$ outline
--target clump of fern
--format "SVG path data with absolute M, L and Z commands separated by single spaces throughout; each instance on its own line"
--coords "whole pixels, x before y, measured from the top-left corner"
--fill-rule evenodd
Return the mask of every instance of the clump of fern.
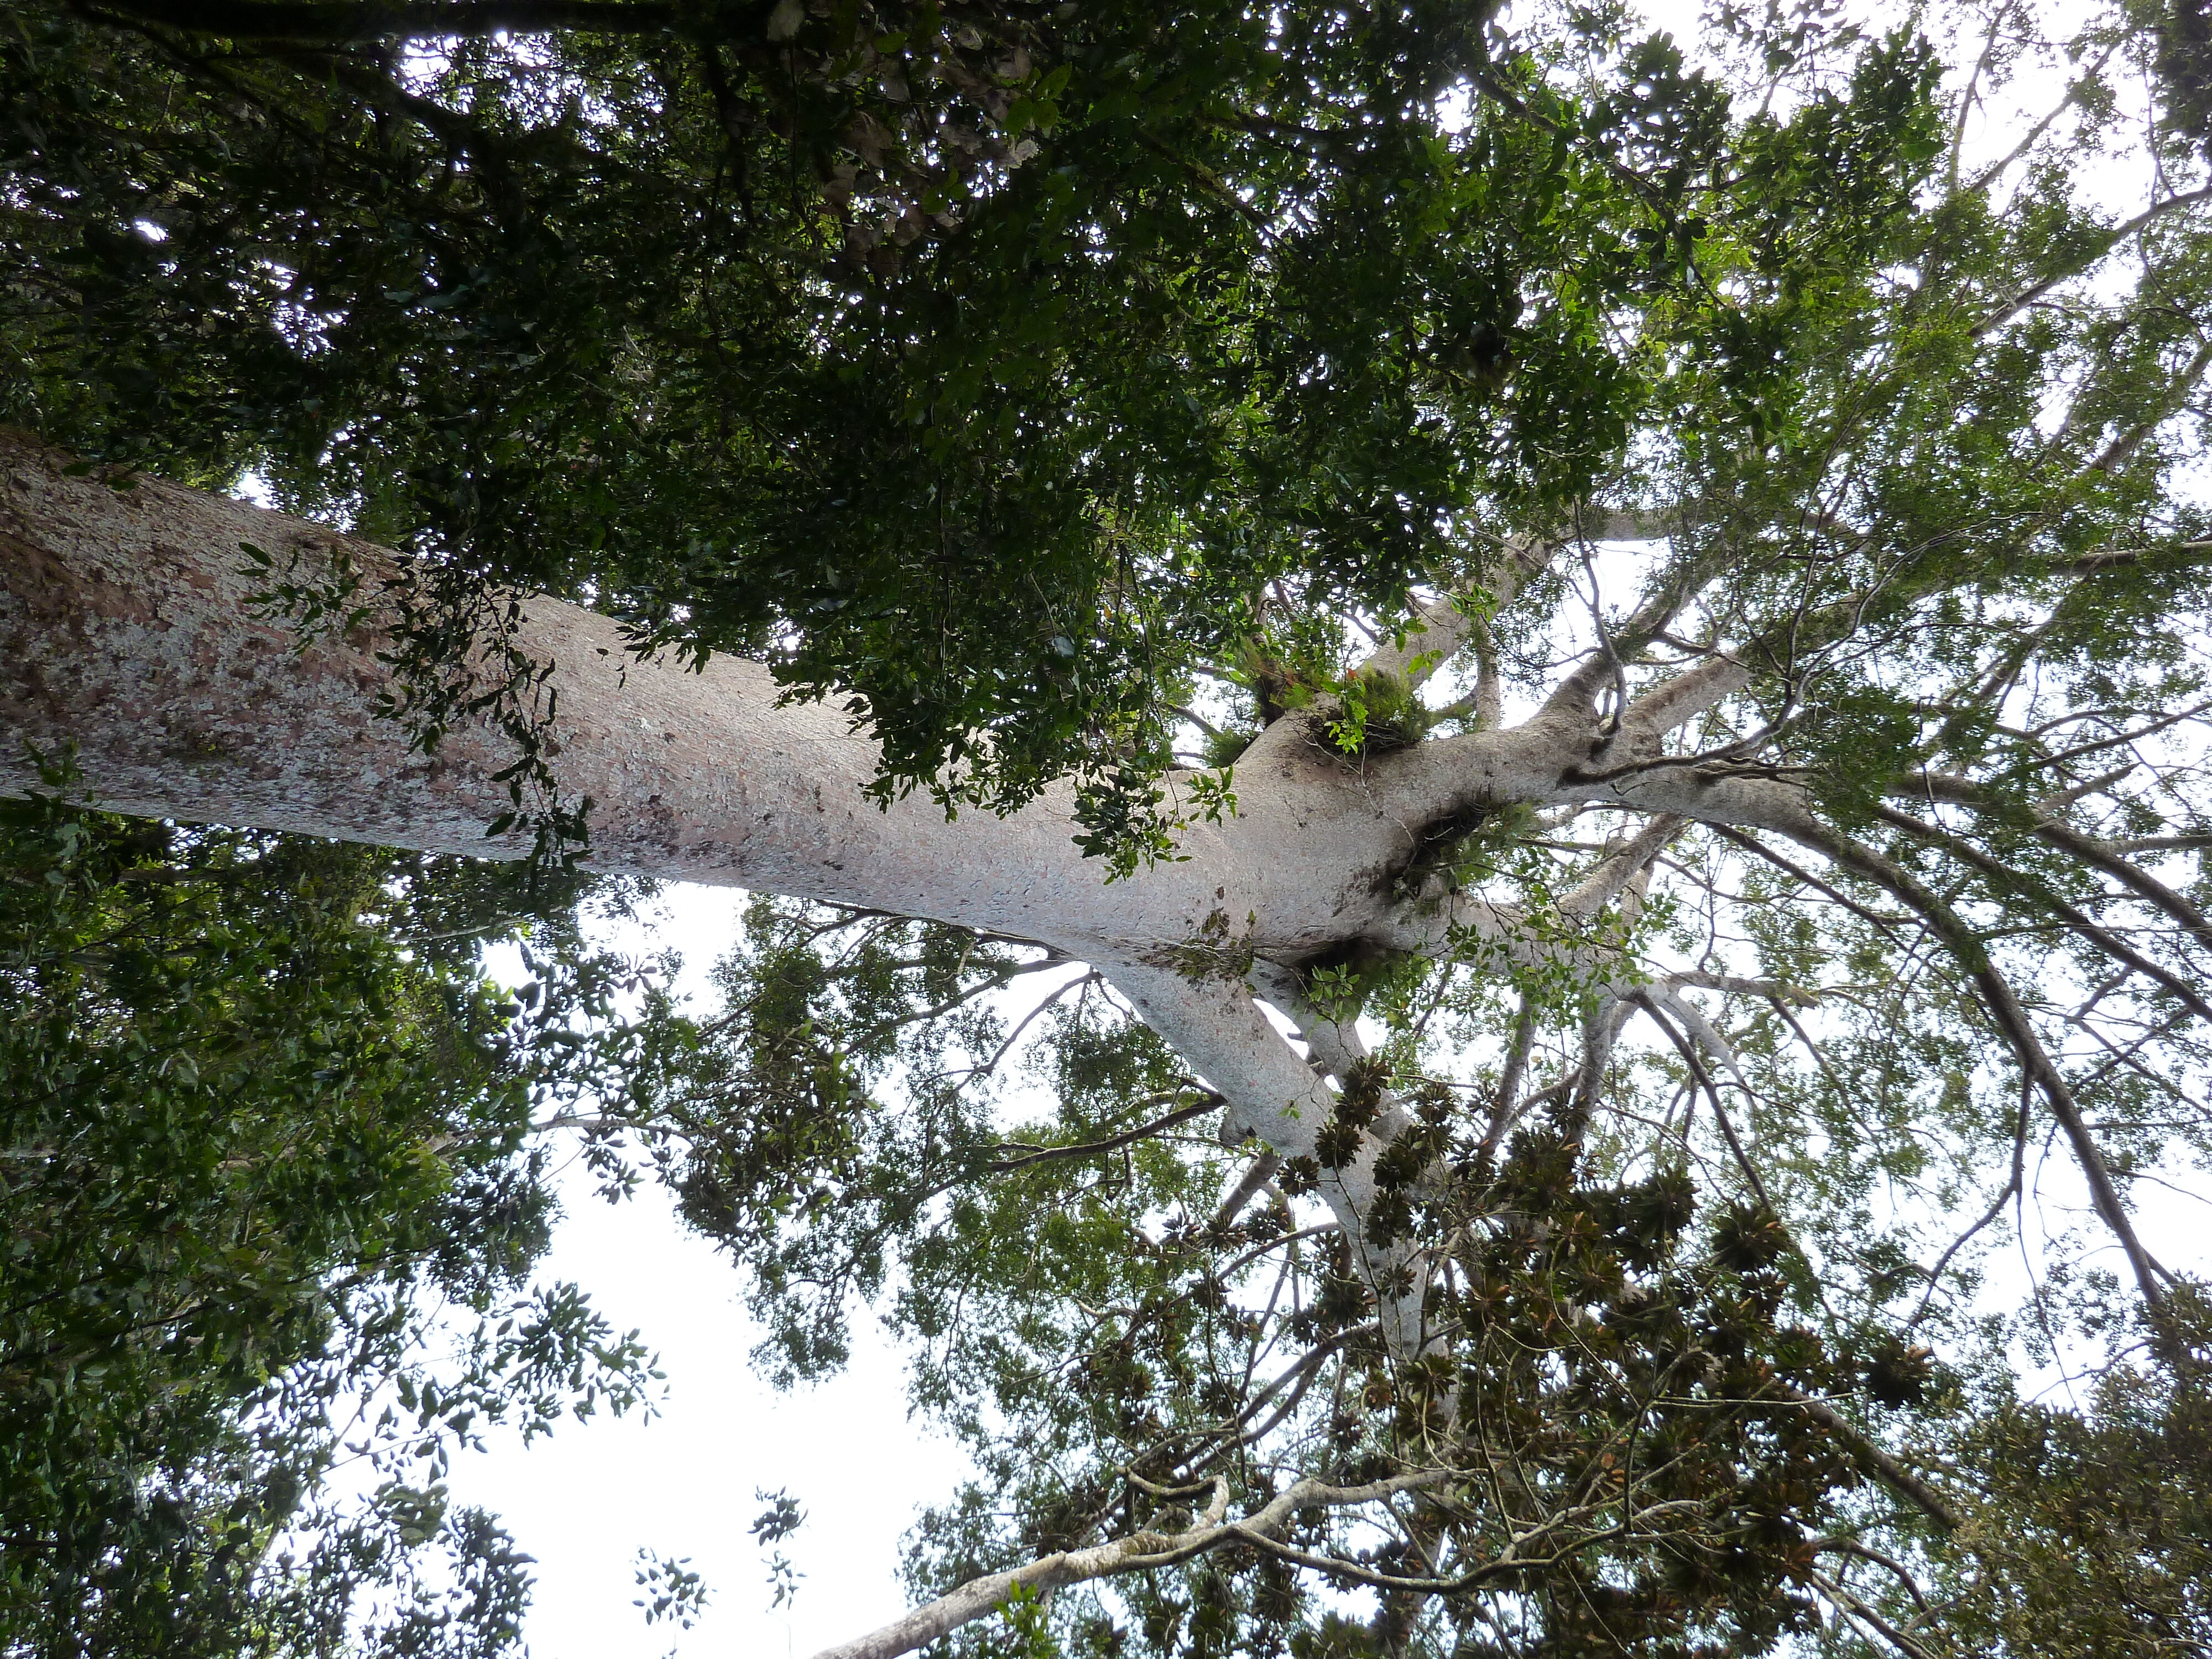
M 1421 740 L 1435 723 L 1437 716 L 1420 702 L 1415 690 L 1402 677 L 1385 670 L 1357 671 L 1337 688 L 1338 711 L 1328 722 L 1329 737 L 1346 755 L 1372 755 L 1409 747 Z
M 1200 748 L 1206 768 L 1216 770 L 1233 765 L 1257 735 L 1255 730 L 1234 725 L 1220 729 L 1207 731 Z

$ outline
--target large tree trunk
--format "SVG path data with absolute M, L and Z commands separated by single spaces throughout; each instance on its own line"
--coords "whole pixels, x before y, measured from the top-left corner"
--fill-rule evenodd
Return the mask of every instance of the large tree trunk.
M 1231 1138 L 1255 1133 L 1279 1158 L 1310 1155 L 1332 1109 L 1328 1086 L 1260 1014 L 1246 977 L 1255 958 L 1294 964 L 1374 931 L 1407 930 L 1408 910 L 1392 884 L 1432 818 L 1460 808 L 1411 754 L 1356 767 L 1312 743 L 1271 743 L 1261 767 L 1237 774 L 1238 814 L 1185 833 L 1182 854 L 1111 885 L 1075 846 L 1071 789 L 1056 787 L 1017 813 L 947 815 L 920 794 L 881 808 L 863 790 L 878 774 L 878 751 L 831 705 L 785 702 L 765 666 L 719 655 L 701 672 L 631 657 L 613 621 L 574 605 L 533 597 L 514 644 L 536 662 L 551 664 L 560 787 L 592 800 L 588 863 L 598 869 L 752 888 L 930 918 L 1042 943 L 1096 965 L 1228 1100 Z M 295 831 L 444 853 L 520 856 L 525 836 L 487 837 L 484 826 L 507 808 L 512 743 L 494 727 L 456 729 L 428 755 L 378 705 L 394 687 L 376 619 L 307 641 L 256 612 L 269 579 L 243 549 L 326 569 L 342 555 L 374 596 L 396 556 L 313 525 L 144 477 L 124 489 L 71 470 L 70 457 L 16 434 L 0 440 L 0 793 L 38 787 L 37 756 L 73 751 L 89 797 L 116 811 Z M 1324 1181 L 1324 1194 L 1355 1239 L 1372 1195 L 1373 1143 L 1355 1163 Z M 1384 1328 L 1401 1351 L 1420 1346 L 1419 1291 L 1383 1300 Z M 1368 1265 L 1377 1279 L 1401 1263 L 1389 1253 Z M 1495 752 L 1526 766 L 1509 743 Z
M 590 866 L 678 880 L 732 884 L 926 916 L 1051 943 L 1090 959 L 1165 960 L 1176 946 L 1231 929 L 1237 945 L 1293 961 L 1358 932 L 1387 908 L 1389 872 L 1408 854 L 1424 817 L 1322 752 L 1285 751 L 1260 775 L 1237 774 L 1241 815 L 1228 825 L 1193 827 L 1175 861 L 1110 886 L 1073 843 L 1072 789 L 1060 786 L 1014 815 L 965 812 L 955 822 L 919 793 L 882 811 L 862 790 L 878 774 L 878 751 L 831 703 L 786 703 L 765 666 L 722 654 L 696 673 L 670 660 L 635 661 L 611 620 L 577 606 L 536 597 L 514 643 L 537 662 L 554 664 L 558 779 L 569 797 L 592 799 Z M 527 838 L 483 833 L 510 803 L 497 775 L 516 757 L 495 729 L 455 730 L 428 755 L 376 707 L 392 679 L 373 623 L 304 647 L 280 622 L 257 620 L 251 597 L 270 579 L 248 564 L 243 544 L 325 568 L 340 553 L 367 574 L 371 595 L 395 556 L 305 522 L 144 477 L 126 489 L 64 471 L 70 459 L 19 434 L 0 434 L 0 790 L 19 794 L 36 781 L 26 749 L 75 749 L 88 791 L 113 811 L 258 826 L 468 855 L 520 856 Z
M 24 747 L 75 748 L 88 790 L 114 811 L 258 826 L 468 855 L 520 856 L 526 836 L 486 839 L 485 828 L 509 803 L 497 774 L 514 759 L 514 747 L 494 728 L 457 729 L 426 755 L 376 705 L 392 681 L 374 625 L 301 646 L 288 628 L 254 617 L 251 595 L 270 582 L 240 551 L 249 543 L 285 562 L 297 550 L 324 568 L 340 553 L 365 572 L 371 594 L 393 556 L 304 522 L 145 477 L 126 490 L 62 472 L 68 458 L 13 434 L 0 438 L 0 544 L 5 562 L 0 610 L 0 720 L 10 739 L 0 761 L 0 787 L 18 793 L 34 779 Z M 811 896 L 1026 933 L 1045 916 L 1065 916 L 1079 860 L 1050 803 L 1014 819 L 945 820 L 918 799 L 879 811 L 860 792 L 877 770 L 876 752 L 827 704 L 783 705 L 765 667 L 722 655 L 696 674 L 667 661 L 635 662 L 611 620 L 574 605 L 532 599 L 515 644 L 536 660 L 556 665 L 557 772 L 564 793 L 592 799 L 590 864 L 598 868 Z
M 558 697 L 547 751 L 570 799 L 590 798 L 590 865 L 662 878 L 733 884 L 949 922 L 1042 944 L 1095 965 L 1229 1102 L 1228 1135 L 1257 1134 L 1277 1158 L 1310 1156 L 1334 1099 L 1319 1071 L 1341 1076 L 1353 1054 L 1299 999 L 1297 969 L 1327 951 L 1444 950 L 1473 930 L 1519 951 L 1561 950 L 1557 936 L 1517 939 L 1515 915 L 1453 891 L 1407 891 L 1408 865 L 1436 830 L 1506 802 L 1605 801 L 1650 812 L 1747 823 L 1786 821 L 1803 812 L 1795 791 L 1696 778 L 1654 757 L 1665 734 L 1741 681 L 1724 659 L 1652 688 L 1600 738 L 1592 670 L 1575 670 L 1533 720 L 1354 760 L 1329 748 L 1310 717 L 1278 721 L 1238 763 L 1235 816 L 1186 830 L 1177 857 L 1112 884 L 1076 848 L 1072 787 L 1055 787 L 1016 813 L 947 815 L 919 793 L 883 808 L 866 793 L 879 755 L 830 703 L 786 702 L 766 666 L 718 655 L 702 670 L 632 657 L 615 622 L 579 606 L 533 596 L 511 641 Z M 125 812 L 296 831 L 445 853 L 520 856 L 523 836 L 487 837 L 485 826 L 507 810 L 514 741 L 491 724 L 454 730 L 427 754 L 379 706 L 396 690 L 378 617 L 302 641 L 255 597 L 273 580 L 246 548 L 311 581 L 343 563 L 360 574 L 362 600 L 380 599 L 398 556 L 319 526 L 149 477 L 106 482 L 23 434 L 0 433 L 0 793 L 36 787 L 36 756 L 72 751 L 92 799 Z M 1356 1241 L 1373 1194 L 1370 1167 L 1395 1118 L 1387 1112 L 1355 1162 L 1322 1182 L 1322 1193 Z M 1422 1346 L 1419 1285 L 1381 1305 L 1385 1334 L 1401 1353 Z M 1280 1010 L 1313 1029 L 1303 1058 L 1263 1018 L 1253 996 L 1255 972 Z M 1633 859 L 1600 870 L 1583 905 L 1589 912 L 1624 894 Z M 1375 1283 L 1406 1278 L 1398 1252 L 1367 1260 Z M 1387 666 L 1406 671 L 1406 648 L 1386 647 Z M 1601 776 L 1579 770 L 1602 747 Z
M 1335 753 L 1310 716 L 1278 721 L 1237 762 L 1235 815 L 1186 830 L 1176 858 L 1112 884 L 1076 848 L 1073 788 L 1055 787 L 1016 813 L 947 815 L 921 794 L 881 807 L 869 794 L 879 753 L 831 703 L 785 702 L 768 667 L 722 655 L 700 671 L 632 658 L 615 623 L 579 606 L 531 597 L 512 641 L 558 696 L 546 750 L 566 794 L 591 799 L 589 864 L 604 870 L 752 888 L 944 921 L 1042 945 L 1093 964 L 1226 1100 L 1225 1137 L 1262 1141 L 1263 1163 L 1311 1156 L 1359 1047 L 1357 1030 L 1307 1006 L 1304 969 L 1327 953 L 1494 949 L 1573 970 L 1591 1007 L 1582 1067 L 1547 1091 L 1583 1111 L 1626 1014 L 1642 1007 L 1692 1049 L 1733 1066 L 1728 1042 L 1675 993 L 1698 974 L 1651 980 L 1625 969 L 1599 912 L 1638 904 L 1652 863 L 1687 820 L 1778 831 L 1920 910 L 1966 961 L 1980 949 L 1945 904 L 1899 868 L 1822 828 L 1794 779 L 1747 777 L 1662 752 L 1668 736 L 1747 683 L 1747 670 L 1725 650 L 1653 681 L 1602 721 L 1596 705 L 1611 678 L 1595 657 L 1569 669 L 1536 714 L 1512 728 L 1496 725 L 1494 685 L 1480 730 L 1359 759 Z M 70 752 L 92 799 L 122 812 L 288 830 L 465 855 L 521 856 L 528 838 L 484 831 L 508 806 L 514 741 L 494 724 L 455 728 L 428 754 L 380 708 L 398 690 L 378 617 L 303 641 L 256 599 L 271 578 L 249 562 L 246 544 L 312 573 L 348 561 L 375 599 L 397 556 L 303 522 L 149 478 L 106 482 L 31 438 L 0 430 L 0 794 L 39 788 L 40 758 Z M 1601 803 L 1643 823 L 1539 915 L 1416 879 L 1415 856 L 1492 807 Z M 1403 1120 L 1386 1108 L 1352 1162 L 1319 1183 L 1371 1287 L 1389 1352 L 1403 1360 L 1425 1352 L 1425 1268 L 1407 1244 L 1378 1249 L 1367 1237 L 1376 1157 Z M 2002 980 L 1982 968 L 1993 1008 L 2077 1145 L 2098 1202 L 2156 1306 L 2159 1286 L 2070 1096 Z M 971 1618 L 998 1590 L 981 1583 L 861 1645 L 872 1653 Z M 2171 910 L 2197 913 L 2101 843 L 2090 850 Z M 1121 1571 L 1121 1555 L 1042 1562 L 1038 1573 Z M 1303 1054 L 1267 1019 L 1255 990 L 1305 1029 Z M 1235 1534 L 1217 1522 L 1194 1552 Z
M 1533 721 L 1349 763 L 1285 720 L 1237 767 L 1236 818 L 1189 828 L 1175 860 L 1109 886 L 1073 845 L 1073 787 L 1059 785 L 1013 815 L 966 812 L 954 822 L 919 793 L 882 811 L 862 790 L 878 774 L 878 751 L 832 703 L 786 703 L 766 666 L 723 655 L 696 673 L 671 660 L 635 661 L 611 620 L 572 605 L 533 597 L 514 643 L 553 672 L 561 787 L 592 801 L 590 864 L 598 868 L 823 898 L 1048 941 L 1090 960 L 1169 963 L 1196 940 L 1291 963 L 1364 935 L 1403 942 L 1411 913 L 1392 886 L 1433 824 L 1495 805 L 1593 798 L 1736 823 L 1765 821 L 1778 807 L 1740 787 L 1698 784 L 1659 770 L 1595 788 L 1575 776 L 1592 728 L 1586 708 L 1550 709 Z M 270 580 L 248 564 L 242 544 L 324 566 L 341 553 L 376 585 L 396 556 L 311 524 L 142 476 L 128 489 L 65 471 L 70 458 L 18 433 L 0 433 L 0 790 L 20 793 L 36 780 L 24 748 L 76 749 L 88 789 L 113 811 L 279 829 L 470 855 L 520 856 L 525 838 L 486 839 L 483 827 L 507 809 L 511 745 L 494 729 L 455 730 L 428 756 L 376 707 L 393 681 L 374 623 L 305 646 L 280 623 L 257 619 L 252 597 Z M 1650 724 L 1650 741 L 1712 700 L 1709 692 Z
M 1294 988 L 1298 965 L 1348 946 L 1431 950 L 1468 928 L 1511 940 L 1513 917 L 1453 893 L 1407 894 L 1403 876 L 1434 829 L 1499 804 L 1586 799 L 1743 822 L 1798 810 L 1794 801 L 1651 769 L 1595 784 L 1577 773 L 1591 752 L 1595 711 L 1574 674 L 1534 720 L 1353 761 L 1328 748 L 1310 719 L 1279 721 L 1238 763 L 1235 816 L 1185 831 L 1179 854 L 1113 884 L 1076 848 L 1072 787 L 1057 786 L 1016 813 L 947 815 L 919 793 L 882 808 L 864 792 L 878 773 L 878 750 L 830 703 L 786 702 L 766 666 L 723 655 L 696 672 L 668 659 L 635 660 L 613 621 L 579 606 L 533 596 L 512 640 L 558 696 L 549 750 L 562 791 L 591 800 L 589 865 L 603 870 L 752 888 L 945 921 L 1045 945 L 1097 966 L 1228 1100 L 1230 1134 L 1256 1133 L 1279 1158 L 1310 1155 L 1333 1098 L 1314 1066 L 1341 1074 L 1349 1051 L 1322 1031 L 1310 1066 L 1261 1016 L 1251 975 Z M 248 559 L 248 545 L 313 580 L 346 562 L 374 600 L 398 556 L 313 525 L 149 477 L 106 482 L 23 434 L 0 434 L 0 792 L 36 787 L 38 756 L 72 751 L 91 798 L 117 811 L 290 830 L 445 853 L 520 856 L 523 836 L 487 836 L 485 826 L 507 809 L 513 741 L 492 725 L 455 729 L 427 754 L 379 706 L 396 688 L 378 617 L 303 641 L 255 598 L 272 579 Z M 1656 750 L 1663 734 L 1735 684 L 1698 670 L 1647 694 L 1612 739 L 1613 762 Z M 1374 1139 L 1322 1189 L 1355 1238 L 1372 1194 Z M 1383 1301 L 1383 1327 L 1401 1352 L 1420 1346 L 1419 1291 Z M 1394 1255 L 1368 1264 L 1379 1276 L 1401 1265 Z

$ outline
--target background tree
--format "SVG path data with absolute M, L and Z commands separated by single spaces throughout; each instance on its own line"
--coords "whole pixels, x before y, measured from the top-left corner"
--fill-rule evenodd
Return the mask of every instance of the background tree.
M 1116 105 L 1085 34 L 1024 45 L 1054 116 L 1007 139 L 962 211 L 889 258 L 840 241 L 795 285 L 787 359 L 865 398 L 928 388 L 921 471 L 857 465 L 812 486 L 886 491 L 830 620 L 787 604 L 801 540 L 773 491 L 702 509 L 744 552 L 654 577 L 550 515 L 606 496 L 595 462 L 530 476 L 550 579 L 409 515 L 414 556 L 15 439 L 6 451 L 8 719 L 40 745 L 76 742 L 88 780 L 117 806 L 442 850 L 532 851 L 532 756 L 603 868 L 769 892 L 726 975 L 730 1009 L 607 1119 L 601 1158 L 638 1148 L 746 1266 L 790 1371 L 834 1364 L 848 1295 L 896 1285 L 893 1316 L 925 1345 L 919 1388 L 977 1447 L 985 1479 L 917 1535 L 915 1614 L 840 1651 L 1558 1652 L 2187 1650 L 2208 1637 L 2199 1491 L 2207 1342 L 2203 1290 L 2145 1248 L 2130 1189 L 2201 1168 L 2206 967 L 2200 502 L 2207 199 L 2184 17 L 2117 11 L 2057 44 L 2009 5 L 1937 42 L 1805 15 L 1720 19 L 1720 80 L 1604 16 L 1508 33 L 1443 15 L 1218 18 L 1223 76 L 1182 128 L 1173 82 Z M 609 35 L 482 36 L 508 13 L 245 7 L 223 22 L 272 92 L 216 100 L 177 128 L 346 92 L 355 39 L 459 33 L 479 44 L 376 69 L 463 130 L 453 64 L 497 64 L 482 117 L 591 157 L 678 131 L 672 97 L 595 126 L 621 76 L 564 57 Z M 2011 1325 L 1976 1307 L 1994 1241 L 2022 1221 L 2048 1146 L 2062 1147 L 2084 1206 Z M 858 52 L 842 12 L 756 18 L 796 91 L 732 80 L 726 112 L 845 95 L 808 51 Z M 646 350 L 568 388 L 654 387 L 652 493 L 724 434 L 710 401 L 679 409 Z M 1987 163 L 1966 148 L 1977 106 L 2038 58 L 2073 65 L 2052 110 Z M 777 416 L 774 365 L 754 360 L 762 455 L 894 431 L 883 410 Z M 939 539 L 933 565 L 867 560 L 987 501 L 1069 538 Z M 1486 267 L 1500 342 L 1455 358 L 1452 276 Z M 2090 1359 L 2101 1375 L 2084 1409 L 2021 1404 L 2021 1368 Z M 759 129 L 842 226 L 836 144 L 817 167 L 793 116 Z M 2074 192 L 2084 157 L 2141 163 L 2150 194 L 2118 216 Z M 1051 1121 L 1000 1124 L 990 1091 L 1024 1056 L 1054 1091 Z M 1174 191 L 1190 206 L 1182 267 L 1120 252 Z M 119 186 L 52 189 L 33 228 L 64 249 Z M 46 279 L 49 362 L 83 362 L 84 288 Z M 985 999 L 1031 970 L 1069 983 L 1018 1031 Z M 966 374 L 1016 337 L 1053 355 L 1035 381 Z M 446 325 L 393 335 L 402 410 Z M 1007 307 L 988 335 L 932 333 L 975 294 Z M 1139 71 L 1182 37 L 1109 19 Z M 1072 573 L 1079 605 L 1030 613 L 1045 564 Z M 203 50 L 150 8 L 126 15 L 163 51 Z M 1018 263 L 992 264 L 1040 224 L 1081 232 Z M 702 337 L 730 351 L 776 332 L 758 316 Z M 528 579 L 605 609 L 481 585 Z M 902 138 L 932 166 L 927 98 Z M 848 709 L 781 700 L 836 686 Z
M 651 1399 L 650 1358 L 565 1285 L 531 1285 L 552 1214 L 534 1129 L 627 1070 L 642 1033 L 623 1027 L 575 1040 L 635 969 L 581 946 L 569 890 L 532 894 L 501 867 L 252 832 L 151 825 L 61 805 L 50 796 L 9 803 L 0 832 L 0 1213 L 9 1245 L 0 1295 L 0 1641 L 10 1655 L 380 1652 L 507 1652 L 528 1596 L 527 1560 L 483 1513 L 448 1508 L 442 1477 L 451 1451 L 492 1421 L 538 1434 L 566 1414 L 627 1409 Z M 509 936 L 532 910 L 537 978 L 513 1001 L 475 963 L 479 942 Z

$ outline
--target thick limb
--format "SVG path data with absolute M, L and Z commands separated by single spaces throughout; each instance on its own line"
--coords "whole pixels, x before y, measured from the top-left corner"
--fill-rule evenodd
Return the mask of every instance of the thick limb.
M 1316 1157 L 1320 1131 L 1336 1115 L 1336 1097 L 1266 1018 L 1244 983 L 1223 977 L 1192 981 L 1170 970 L 1136 965 L 1109 969 L 1114 984 L 1140 1013 L 1229 1102 L 1224 1133 L 1240 1136 L 1248 1130 L 1284 1160 Z M 1423 1285 L 1411 1251 L 1403 1244 L 1381 1248 L 1369 1242 L 1367 1222 L 1378 1195 L 1373 1169 L 1384 1142 L 1364 1133 L 1358 1152 L 1346 1167 L 1323 1171 L 1319 1192 L 1350 1241 L 1366 1281 L 1375 1291 L 1382 1328 L 1391 1353 L 1404 1359 L 1419 1355 L 1426 1345 L 1422 1320 Z
M 599 869 L 774 891 L 1044 943 L 1079 961 L 1161 959 L 1215 927 L 1297 957 L 1340 943 L 1383 904 L 1370 872 L 1408 854 L 1421 822 L 1381 798 L 1380 785 L 1428 766 L 1420 744 L 1359 775 L 1299 757 L 1239 781 L 1237 817 L 1184 830 L 1178 860 L 1164 860 L 1109 887 L 1076 846 L 1075 784 L 1060 781 L 1013 813 L 965 813 L 955 823 L 919 792 L 884 807 L 866 792 L 881 774 L 881 754 L 834 702 L 787 702 L 768 665 L 718 654 L 698 672 L 665 659 L 638 660 L 613 619 L 550 599 L 523 597 L 511 646 L 544 670 L 544 734 L 565 800 L 590 801 L 588 865 Z M 378 608 L 397 556 L 311 524 L 146 477 L 125 491 L 71 471 L 71 458 L 16 434 L 0 434 L 0 795 L 41 787 L 25 750 L 76 754 L 88 793 L 105 808 L 143 816 L 234 823 L 475 857 L 522 857 L 530 836 L 483 832 L 514 807 L 506 778 L 517 754 L 499 729 L 459 721 L 428 754 L 379 705 L 398 691 Z M 248 567 L 247 544 L 316 581 L 351 568 L 364 615 L 308 642 L 256 611 L 271 577 Z

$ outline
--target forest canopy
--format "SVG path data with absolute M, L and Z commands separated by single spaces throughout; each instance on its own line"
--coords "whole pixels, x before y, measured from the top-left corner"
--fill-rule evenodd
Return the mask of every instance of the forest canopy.
M 1725 98 L 1662 39 L 1491 40 L 1481 5 L 1370 14 L 1233 6 L 19 9 L 5 51 L 12 422 L 103 456 L 215 483 L 252 467 L 286 505 L 343 518 L 374 540 L 433 555 L 417 621 L 433 664 L 491 580 L 579 596 L 632 623 L 642 641 L 702 652 L 768 650 L 789 684 L 857 698 L 886 752 L 886 782 L 1017 803 L 1073 770 L 1103 784 L 1102 828 L 1119 842 L 1152 829 L 1122 770 L 1168 760 L 1194 665 L 1282 621 L 1261 613 L 1272 582 L 1317 613 L 1401 611 L 1414 585 L 1468 568 L 1468 546 L 1588 495 L 1648 392 L 1609 317 L 1686 290 L 1693 198 L 1722 167 Z M 1901 39 L 1870 58 L 1860 91 L 1796 129 L 1778 128 L 1734 235 L 1802 240 L 1784 228 L 1832 185 L 1826 152 L 1869 139 L 1824 224 L 1863 234 L 1934 140 L 1930 58 Z M 1438 116 L 1480 76 L 1510 112 L 1453 136 Z M 1755 410 L 1764 339 L 1718 344 Z M 1569 54 L 1604 77 L 1590 99 L 1553 87 L 1547 60 Z M 1806 273 L 1858 251 L 1774 252 Z
M 2212 18 L 2193 0 L 2093 8 L 2063 27 L 2011 0 L 1881 15 L 1719 3 L 1679 40 L 1618 7 L 679 4 L 652 0 L 22 0 L 0 28 L 0 336 L 12 720 L 21 725 L 1 983 L 10 1001 L 3 1411 L 52 1455 L 9 1510 L 8 1652 L 79 1652 L 107 1620 L 181 1652 L 507 1652 L 525 1586 L 489 1517 L 451 1517 L 397 1474 L 330 1571 L 280 1548 L 331 1454 L 312 1403 L 364 1386 L 409 1389 L 413 1286 L 447 1285 L 488 1323 L 480 1366 L 389 1454 L 434 1466 L 477 1412 L 641 1399 L 647 1358 L 576 1304 L 493 1325 L 543 1243 L 543 1144 L 573 1136 L 610 1184 L 656 1178 L 733 1261 L 786 1381 L 834 1370 L 853 1317 L 880 1316 L 912 1346 L 914 1400 L 964 1440 L 980 1472 L 912 1534 L 913 1616 L 836 1653 L 1259 1656 L 2184 1654 L 2212 1650 L 2212 1301 L 2143 1217 L 2205 1198 L 2212 963 L 2204 428 L 2212 342 Z M 757 890 L 714 1007 L 684 1012 L 589 945 L 576 906 L 676 876 Z M 451 1549 L 462 1616 L 360 1625 L 407 1550 Z M 355 799 L 302 714 L 368 688 L 388 735 Z M 544 958 L 539 1002 L 506 1004 L 476 953 L 521 929 Z M 217 1260 L 179 1243 L 183 1214 L 240 1241 Z M 197 1624 L 162 1626 L 158 1598 L 188 1583 Z M 247 483 L 305 525 L 216 501 Z M 198 654 L 147 644 L 163 605 Z

